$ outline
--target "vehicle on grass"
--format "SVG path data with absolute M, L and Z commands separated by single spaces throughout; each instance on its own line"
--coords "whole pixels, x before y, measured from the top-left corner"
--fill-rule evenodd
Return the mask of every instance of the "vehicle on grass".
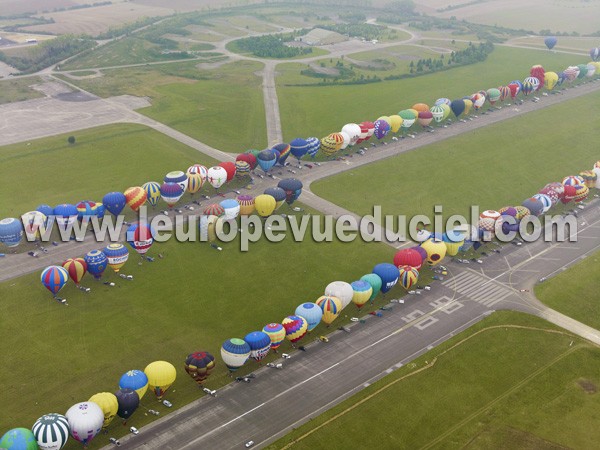
M 172 403 L 167 400 L 163 400 L 163 405 L 169 408 L 173 407 L 172 406 Z

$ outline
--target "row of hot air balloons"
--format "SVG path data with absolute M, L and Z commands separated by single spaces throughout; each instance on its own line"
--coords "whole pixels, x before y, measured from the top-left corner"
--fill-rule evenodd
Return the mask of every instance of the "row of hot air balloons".
M 41 274 L 41 283 L 56 297 L 58 293 L 67 283 L 69 278 L 78 286 L 86 273 L 90 273 L 95 279 L 100 279 L 108 266 L 117 274 L 129 259 L 129 250 L 122 243 L 112 243 L 100 250 L 92 250 L 83 257 L 69 258 L 60 266 L 54 265 L 46 267 Z M 128 244 L 140 255 L 144 255 L 152 245 L 154 241 L 152 232 L 149 226 L 144 224 L 134 223 L 128 227 L 126 236 Z
M 70 435 L 74 439 L 82 443 L 85 448 L 101 430 L 106 430 L 115 417 L 119 415 L 124 425 L 137 409 L 148 388 L 154 391 L 156 397 L 160 400 L 176 379 L 176 370 L 173 365 L 165 361 L 153 361 L 143 371 L 137 370 L 131 370 L 122 375 L 118 383 L 119 388 L 115 393 L 107 392 L 102 392 L 95 394 L 87 401 L 77 403 L 70 407 L 64 415 L 57 413 L 48 413 L 37 419 L 31 429 L 21 427 L 12 429 L 5 433 L 0 440 L 0 448 L 10 450 L 59 450 L 64 447 Z

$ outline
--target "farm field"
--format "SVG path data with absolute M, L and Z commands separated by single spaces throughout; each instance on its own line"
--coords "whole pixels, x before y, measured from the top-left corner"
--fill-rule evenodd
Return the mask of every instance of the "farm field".
M 30 88 L 31 85 L 41 83 L 42 80 L 38 77 L 30 77 L 26 78 L 21 78 L 5 80 L 0 81 L 0 104 L 16 102 L 37 98 L 43 97 L 43 94 Z
M 102 97 L 125 94 L 151 97 L 152 106 L 138 111 L 223 151 L 238 153 L 250 148 L 263 148 L 266 143 L 266 130 L 264 106 L 262 98 L 261 78 L 254 73 L 262 69 L 262 63 L 250 61 L 239 61 L 218 66 L 218 69 L 197 69 L 198 60 L 187 62 L 104 71 L 102 77 L 70 81 L 84 89 Z
M 299 303 L 316 300 L 330 281 L 339 279 L 352 281 L 369 272 L 376 263 L 392 260 L 393 249 L 382 244 L 340 243 L 317 244 L 309 240 L 299 244 L 288 238 L 277 244 L 262 241 L 252 245 L 247 253 L 239 253 L 239 243 L 220 244 L 224 251 L 218 252 L 205 243 L 178 243 L 173 240 L 163 244 L 154 244 L 149 253 L 157 261 L 137 266 L 138 257 L 134 254 L 120 272 L 134 276 L 134 281 L 126 281 L 107 271 L 102 279 L 115 282 L 117 286 L 111 288 L 86 275 L 81 284 L 92 289 L 90 293 L 82 293 L 69 283 L 60 296 L 68 299 L 69 306 L 59 305 L 39 282 L 39 272 L 0 284 L 2 317 L 26 317 L 25 321 L 11 320 L 0 332 L 3 343 L 3 361 L 13 361 L 14 370 L 1 372 L 0 379 L 5 384 L 5 400 L 9 406 L 0 419 L 0 428 L 5 429 L 18 425 L 28 426 L 40 415 L 49 411 L 64 412 L 73 403 L 86 400 L 96 392 L 115 391 L 120 374 L 134 368 L 142 369 L 153 360 L 168 360 L 177 367 L 177 380 L 166 396 L 177 408 L 203 395 L 182 368 L 186 354 L 200 349 L 209 351 L 217 357 L 217 366 L 206 384 L 211 388 L 221 387 L 232 381 L 218 355 L 221 343 L 229 337 L 242 337 L 247 333 L 293 313 Z M 167 411 L 148 392 L 140 408 L 128 422 L 139 428 L 153 418 L 144 414 L 147 408 L 159 409 L 164 415 Z M 44 361 L 44 384 L 31 375 L 29 360 Z M 109 428 L 111 435 L 122 435 L 125 430 L 117 418 Z M 306 339 L 306 343 L 327 330 L 321 324 Z M 238 374 L 249 373 L 259 366 L 250 361 Z M 96 448 L 107 443 L 101 434 L 90 448 Z M 342 251 L 361 256 L 357 258 L 338 258 Z M 379 299 L 373 307 L 365 306 L 364 313 L 383 305 Z M 81 444 L 71 441 L 67 449 L 78 449 Z M 285 342 L 280 351 L 291 351 L 290 343 Z M 334 324 L 347 323 L 348 317 L 341 317 Z M 318 251 L 318 271 L 312 265 Z M 355 308 L 350 304 L 347 314 L 354 314 Z M 398 287 L 388 295 L 399 295 Z M 284 260 L 273 256 L 285 255 Z
M 433 205 L 442 205 L 444 218 L 456 213 L 470 217 L 469 205 L 478 205 L 480 210 L 497 209 L 508 204 L 519 204 L 547 183 L 592 167 L 598 159 L 597 149 L 588 145 L 596 136 L 592 124 L 600 112 L 600 92 L 569 101 L 527 114 L 526 118 L 515 118 L 495 124 L 412 151 L 313 183 L 310 188 L 314 193 L 361 215 L 372 214 L 373 204 L 381 205 L 384 214 L 406 214 L 409 218 L 417 214 L 433 215 Z M 569 133 L 549 132 L 547 126 L 560 116 Z M 575 117 L 567 112 L 575 108 L 587 113 L 583 116 Z M 396 180 L 394 184 L 373 182 L 374 173 L 378 180 Z M 414 189 L 424 183 L 428 186 L 423 189 Z
M 501 26 L 538 32 L 543 29 L 549 29 L 554 32 L 567 32 L 592 33 L 598 31 L 598 23 L 592 18 L 600 16 L 600 4 L 596 2 L 584 2 L 576 0 L 558 0 L 552 1 L 534 0 L 524 3 L 517 0 L 496 0 L 487 2 L 468 2 L 467 6 L 455 8 L 442 12 L 427 11 L 427 13 L 441 17 L 449 18 L 453 16 L 460 20 L 465 19 L 470 22 Z M 442 8 L 448 5 L 448 1 L 441 4 L 438 0 L 428 1 L 419 2 L 421 6 L 427 7 Z
M 101 6 L 44 14 L 45 18 L 54 20 L 54 23 L 35 25 L 24 27 L 24 31 L 31 32 L 43 32 L 55 34 L 87 34 L 93 36 L 103 33 L 111 27 L 119 26 L 146 17 L 170 16 L 174 13 L 173 8 L 157 7 L 151 7 L 130 2 L 124 2 Z
M 139 125 L 119 124 L 71 133 L 77 138 L 74 145 L 67 144 L 67 135 L 63 135 L 0 147 L 0 189 L 4 190 L 6 200 L 2 205 L 2 217 L 13 217 L 35 208 L 40 204 L 76 203 L 84 199 L 94 199 L 99 202 L 106 193 L 115 190 L 124 190 L 130 186 L 140 185 L 154 179 L 160 181 L 168 171 L 185 169 L 196 162 L 211 166 L 218 162 L 158 132 Z M 28 184 L 16 182 L 23 167 L 27 167 Z M 57 185 L 56 174 L 65 182 Z
M 378 381 L 354 396 L 295 430 L 268 448 L 273 449 L 368 448 L 376 435 L 378 448 L 412 449 L 417 448 L 454 449 L 467 448 L 517 448 L 524 449 L 593 448 L 600 434 L 593 424 L 597 419 L 596 411 L 600 405 L 598 393 L 600 350 L 576 337 L 556 332 L 547 322 L 520 313 L 498 312 L 407 365 Z
M 285 140 L 290 140 L 297 136 L 323 136 L 340 129 L 343 124 L 350 122 L 358 122 L 379 117 L 385 114 L 392 114 L 419 102 L 432 102 L 441 97 L 453 98 L 460 97 L 482 89 L 500 85 L 514 79 L 522 79 L 527 76 L 532 65 L 541 64 L 548 70 L 561 70 L 569 65 L 587 62 L 588 58 L 563 54 L 553 54 L 536 50 L 497 47 L 485 62 L 456 68 L 450 70 L 407 79 L 368 84 L 327 86 L 287 86 L 298 83 L 299 71 L 281 71 L 281 75 L 276 78 L 282 125 Z
M 597 284 L 590 281 L 599 279 L 600 275 L 600 253 L 594 253 L 567 270 L 535 286 L 535 295 L 548 306 L 596 329 L 600 329 L 600 305 Z

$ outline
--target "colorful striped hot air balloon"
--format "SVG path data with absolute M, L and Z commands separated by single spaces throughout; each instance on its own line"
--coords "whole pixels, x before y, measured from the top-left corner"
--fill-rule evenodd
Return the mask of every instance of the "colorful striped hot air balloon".
M 282 324 L 286 331 L 286 337 L 290 342 L 294 343 L 298 341 L 304 337 L 308 330 L 308 322 L 302 317 L 293 315 L 285 318 L 282 322 Z
M 407 265 L 399 266 L 399 280 L 404 289 L 408 290 L 417 283 L 419 276 L 419 272 L 417 269 Z
M 112 243 L 105 247 L 103 251 L 107 258 L 108 264 L 117 274 L 121 268 L 127 261 L 129 256 L 129 252 L 126 247 L 122 244 L 118 243 Z
M 236 198 L 240 205 L 240 215 L 244 215 L 246 216 L 252 214 L 255 210 L 255 204 L 254 197 L 249 195 L 240 195 Z
M 184 191 L 179 183 L 166 182 L 161 185 L 160 189 L 161 197 L 165 202 L 171 208 L 180 200 L 183 195 Z
M 208 170 L 205 166 L 198 164 L 194 164 L 187 169 L 186 173 L 191 174 L 198 174 L 200 175 L 202 179 L 202 183 L 206 182 L 206 181 L 208 174 Z
M 67 272 L 63 267 L 59 266 L 50 266 L 42 271 L 41 276 L 41 281 L 44 286 L 56 297 L 57 293 L 64 287 L 68 280 L 69 276 Z
M 126 189 L 124 193 L 128 206 L 134 211 L 138 211 L 141 205 L 143 205 L 147 198 L 147 194 L 144 188 L 138 186 L 134 187 L 130 187 Z
M 224 215 L 225 211 L 223 207 L 219 204 L 215 203 L 216 204 L 211 204 L 205 207 L 203 211 L 203 214 L 207 216 L 213 215 L 214 216 L 220 217 Z
M 70 258 L 65 261 L 62 266 L 67 272 L 69 276 L 74 282 L 77 286 L 87 271 L 87 264 L 83 258 L 77 257 L 79 258 Z
M 268 335 L 271 340 L 271 349 L 275 351 L 281 345 L 284 340 L 286 335 L 286 331 L 282 324 L 276 323 L 271 323 L 264 326 L 262 331 Z
M 338 317 L 341 312 L 342 308 L 342 303 L 337 297 L 325 295 L 317 299 L 315 303 L 320 307 L 323 313 L 322 321 L 328 326 Z
M 153 207 L 157 205 L 161 197 L 160 188 L 161 185 L 157 182 L 151 181 L 151 182 L 144 183 L 142 187 L 145 191 L 147 196 L 147 200 L 149 204 Z
M 186 371 L 198 385 L 202 385 L 215 367 L 215 359 L 213 355 L 205 351 L 198 351 L 188 355 L 186 359 L 184 367 Z
M 201 188 L 203 184 L 202 178 L 200 174 L 196 173 L 187 173 L 188 182 L 187 187 L 187 192 L 188 192 L 192 195 L 198 192 Z

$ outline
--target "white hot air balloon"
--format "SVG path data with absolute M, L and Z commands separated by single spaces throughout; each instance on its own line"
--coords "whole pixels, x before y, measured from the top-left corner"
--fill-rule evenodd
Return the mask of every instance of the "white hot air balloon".
M 216 189 L 220 188 L 227 180 L 227 171 L 222 167 L 218 166 L 214 166 L 209 168 L 207 174 L 207 181 Z
M 334 281 L 329 284 L 325 289 L 324 295 L 336 297 L 342 302 L 342 309 L 351 303 L 354 293 L 352 286 L 349 283 L 341 281 Z
M 87 446 L 92 439 L 100 432 L 104 422 L 104 414 L 101 408 L 96 403 L 87 401 L 75 404 L 66 412 L 65 416 L 68 420 L 71 436 L 76 440 Z

